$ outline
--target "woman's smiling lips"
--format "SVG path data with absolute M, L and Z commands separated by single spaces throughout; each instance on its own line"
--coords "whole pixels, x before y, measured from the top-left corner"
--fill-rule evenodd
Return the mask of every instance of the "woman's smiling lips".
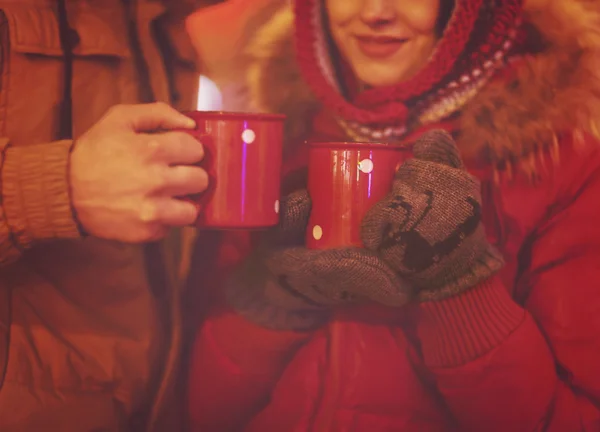
M 389 57 L 396 53 L 408 40 L 407 38 L 396 37 L 392 36 L 368 35 L 356 35 L 355 37 L 359 49 L 367 57 L 380 59 Z

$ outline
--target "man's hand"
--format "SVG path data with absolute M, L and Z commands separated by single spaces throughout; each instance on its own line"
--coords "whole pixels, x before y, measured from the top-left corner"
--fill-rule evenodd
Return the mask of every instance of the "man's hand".
M 113 107 L 97 124 L 77 140 L 71 158 L 70 178 L 72 190 L 72 202 L 80 223 L 86 232 L 97 237 L 126 242 L 145 242 L 161 238 L 170 226 L 182 226 L 191 224 L 197 219 L 198 209 L 193 203 L 181 200 L 176 197 L 200 193 L 206 190 L 208 183 L 208 175 L 203 169 L 193 165 L 202 160 L 204 154 L 202 145 L 190 135 L 175 129 L 192 129 L 195 122 L 162 102 L 142 105 L 122 105 Z

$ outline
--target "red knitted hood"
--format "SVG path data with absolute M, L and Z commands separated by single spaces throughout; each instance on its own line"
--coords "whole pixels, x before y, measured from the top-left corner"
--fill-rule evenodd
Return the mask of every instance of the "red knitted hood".
M 588 133 L 600 138 L 600 0 L 527 0 L 522 7 L 523 27 L 540 41 L 535 52 L 520 56 L 520 60 L 507 68 L 512 74 L 499 79 L 472 82 L 495 64 L 507 65 L 505 59 L 520 54 L 520 30 L 512 47 L 502 50 L 511 36 L 519 11 L 519 2 L 512 0 L 492 1 L 458 0 L 458 5 L 430 65 L 410 82 L 390 89 L 372 89 L 351 104 L 337 92 L 335 83 L 327 79 L 326 69 L 317 65 L 316 38 L 319 30 L 309 21 L 296 31 L 295 26 L 296 15 L 286 6 L 265 25 L 247 29 L 253 38 L 244 48 L 244 63 L 211 65 L 216 70 L 229 69 L 236 73 L 234 83 L 242 83 L 239 74 L 246 74 L 245 84 L 239 89 L 237 103 L 226 108 L 231 109 L 283 113 L 287 115 L 286 130 L 289 143 L 300 142 L 311 129 L 314 113 L 324 107 L 335 114 L 340 122 L 356 122 L 359 135 L 348 133 L 348 139 L 360 139 L 360 135 L 370 139 L 368 133 L 360 130 L 388 119 L 391 124 L 399 124 L 397 111 L 386 109 L 386 99 L 391 104 L 410 106 L 408 121 L 414 118 L 423 124 L 433 124 L 460 110 L 458 142 L 462 152 L 466 155 L 483 154 L 496 163 L 504 161 L 523 161 L 530 165 L 531 155 L 557 142 L 556 135 L 566 131 Z M 455 31 L 461 6 L 468 11 L 477 10 L 477 17 L 462 50 L 455 48 L 444 73 L 431 79 L 436 63 L 446 49 L 441 48 Z M 295 6 L 300 24 L 314 11 L 316 0 L 305 0 L 305 4 Z M 225 89 L 227 73 L 212 75 Z M 487 26 L 480 24 L 491 19 L 498 31 L 486 31 Z M 363 115 L 373 115 L 362 125 L 355 119 Z M 489 6 L 495 4 L 496 14 L 489 14 Z M 383 135 L 385 142 L 394 140 Z M 487 35 L 483 43 L 481 33 Z M 387 128 L 376 132 L 384 134 Z
M 494 73 L 505 65 L 508 57 L 516 53 L 520 47 L 521 0 L 457 0 L 451 17 L 432 57 L 428 63 L 416 76 L 405 82 L 389 87 L 379 87 L 364 91 L 350 102 L 341 95 L 331 59 L 331 51 L 326 44 L 325 31 L 322 24 L 322 0 L 296 0 L 295 5 L 295 45 L 298 65 L 306 81 L 319 100 L 348 124 L 364 132 L 369 130 L 369 139 L 389 139 L 391 135 L 402 135 L 408 125 L 438 120 L 449 115 L 467 101 Z

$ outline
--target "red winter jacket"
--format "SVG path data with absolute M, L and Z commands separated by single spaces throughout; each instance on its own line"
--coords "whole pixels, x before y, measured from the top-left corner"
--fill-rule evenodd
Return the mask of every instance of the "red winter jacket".
M 484 223 L 490 241 L 503 252 L 507 266 L 497 275 L 462 295 L 440 302 L 411 305 L 401 309 L 359 306 L 335 311 L 329 323 L 315 332 L 280 332 L 263 329 L 241 318 L 218 301 L 223 278 L 252 248 L 252 234 L 204 234 L 194 266 L 204 283 L 191 289 L 210 310 L 194 337 L 190 364 L 188 410 L 193 431 L 368 432 L 398 431 L 555 432 L 600 431 L 600 225 L 594 222 L 600 211 L 600 146 L 589 134 L 559 133 L 559 147 L 536 157 L 533 177 L 518 165 L 495 176 L 490 168 L 475 161 L 469 166 L 482 183 Z M 515 113 L 541 106 L 537 86 L 533 92 L 506 93 L 505 101 L 497 100 L 504 92 L 482 90 L 471 107 L 496 107 L 489 125 L 478 124 L 476 108 L 459 121 L 469 137 L 487 137 L 516 157 L 536 147 L 537 125 L 543 133 L 548 119 L 532 117 L 539 122 L 510 121 Z M 303 91 L 295 91 L 292 73 L 271 73 L 267 82 L 271 94 L 262 98 L 276 110 L 299 116 L 311 110 L 303 110 Z M 545 114 L 571 119 L 573 109 L 582 106 L 581 116 L 599 103 L 585 81 L 572 79 L 571 84 L 550 89 L 561 103 Z M 345 139 L 327 117 L 318 115 L 312 129 L 317 138 Z M 287 162 L 290 174 L 305 163 L 305 148 Z M 276 56 L 270 67 L 288 68 L 291 63 Z M 540 63 L 530 63 L 532 72 L 546 73 Z M 189 304 L 202 315 L 200 304 L 190 300 Z M 536 82 L 546 76 L 526 76 Z M 281 98 L 291 97 L 286 109 Z M 580 0 L 568 0 L 569 7 Z
M 195 340 L 191 369 L 189 409 L 195 431 L 342 431 L 546 431 L 567 432 L 600 430 L 600 224 L 593 222 L 600 213 L 600 147 L 592 144 L 577 152 L 570 137 L 563 140 L 560 166 L 549 162 L 537 183 L 522 175 L 495 183 L 487 172 L 475 172 L 482 179 L 485 224 L 490 241 L 503 252 L 507 264 L 501 273 L 461 296 L 437 303 L 427 303 L 398 310 L 375 307 L 339 310 L 326 327 L 311 333 L 275 332 L 255 326 L 227 309 L 213 310 Z M 221 270 L 233 263 L 234 241 L 222 242 L 221 257 L 231 257 Z M 235 236 L 240 257 L 249 249 Z

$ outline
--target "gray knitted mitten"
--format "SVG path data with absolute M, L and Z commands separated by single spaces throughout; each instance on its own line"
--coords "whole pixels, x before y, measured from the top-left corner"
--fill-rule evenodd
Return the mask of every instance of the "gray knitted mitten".
M 229 303 L 241 314 L 257 324 L 274 329 L 306 330 L 318 326 L 327 320 L 331 306 L 369 300 L 388 305 L 401 306 L 409 300 L 410 287 L 372 251 L 356 248 L 324 250 L 309 250 L 302 246 L 310 212 L 310 200 L 306 191 L 298 191 L 283 200 L 281 206 L 281 222 L 278 228 L 272 231 L 258 253 L 248 259 L 235 273 L 228 286 Z
M 368 212 L 363 221 L 361 236 L 366 247 L 375 252 L 401 276 L 414 284 L 422 301 L 443 299 L 457 294 L 488 278 L 502 267 L 503 261 L 500 253 L 487 242 L 481 220 L 481 199 L 479 182 L 466 171 L 452 137 L 443 130 L 426 133 L 414 146 L 414 158 L 405 162 L 398 171 L 391 194 Z

